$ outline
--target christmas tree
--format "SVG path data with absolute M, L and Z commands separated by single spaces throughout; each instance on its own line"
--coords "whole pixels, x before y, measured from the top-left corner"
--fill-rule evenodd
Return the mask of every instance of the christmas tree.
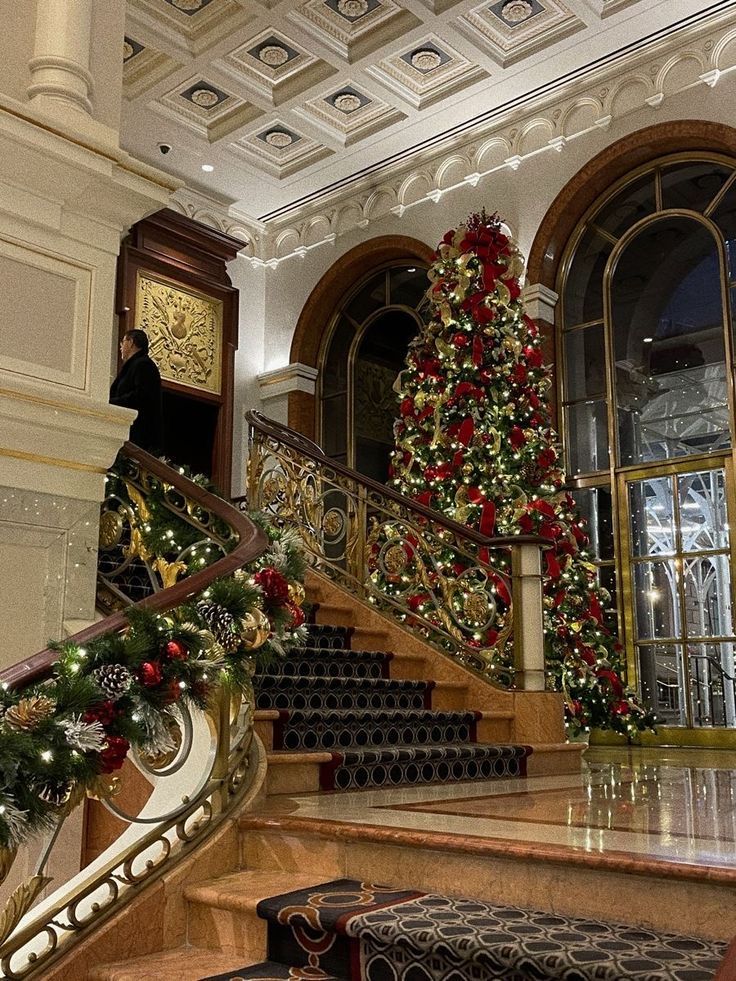
M 560 452 L 546 400 L 552 381 L 544 363 L 538 328 L 524 313 L 519 280 L 524 265 L 518 250 L 502 230 L 498 217 L 479 214 L 443 237 L 429 272 L 430 317 L 408 351 L 406 368 L 399 377 L 400 418 L 395 427 L 396 448 L 392 456 L 392 483 L 401 493 L 485 535 L 537 534 L 547 542 L 542 557 L 546 665 L 549 687 L 564 692 L 568 727 L 575 734 L 595 726 L 631 735 L 654 724 L 654 718 L 623 683 L 620 648 L 603 620 L 610 597 L 597 583 L 596 570 L 585 550 L 589 540 L 571 494 L 565 491 Z M 474 641 L 502 663 L 510 658 L 508 638 L 504 644 L 504 610 L 511 601 L 501 579 L 497 579 L 498 619 L 493 629 Z M 432 620 L 421 595 L 407 598 L 409 608 Z M 508 572 L 508 559 L 501 559 L 500 566 Z M 490 558 L 499 567 L 498 552 Z

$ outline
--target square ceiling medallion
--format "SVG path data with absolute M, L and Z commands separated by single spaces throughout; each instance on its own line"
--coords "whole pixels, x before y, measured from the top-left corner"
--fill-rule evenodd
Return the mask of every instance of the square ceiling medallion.
M 130 100 L 139 96 L 181 67 L 179 63 L 153 48 L 126 34 L 123 44 L 123 90 L 125 98 Z
M 445 41 L 434 35 L 430 35 L 410 48 L 384 59 L 376 65 L 365 69 L 371 76 L 389 88 L 414 107 L 423 108 L 453 93 L 467 88 L 476 82 L 489 77 L 484 69 L 465 58 Z
M 412 13 L 392 0 L 307 0 L 289 14 L 290 18 L 347 61 L 353 62 L 391 42 L 421 23 Z
M 271 29 L 267 29 L 225 55 L 219 64 L 237 82 L 246 84 L 273 105 L 277 105 L 322 82 L 336 71 L 333 67 L 310 53 L 282 33 Z
M 284 178 L 330 155 L 333 151 L 300 133 L 277 119 L 250 135 L 242 137 L 230 145 L 229 150 L 247 159 L 249 163 L 280 179 Z
M 262 115 L 262 111 L 201 77 L 189 79 L 164 95 L 158 102 L 154 103 L 154 108 L 173 118 L 190 129 L 205 137 L 210 143 L 215 142 L 230 134 L 234 130 L 252 122 Z
M 486 48 L 494 59 L 503 67 L 516 62 L 543 48 L 549 48 L 554 43 L 585 27 L 585 23 L 577 17 L 559 0 L 495 0 L 472 9 L 458 19 L 457 26 L 474 43 Z
M 138 36 L 157 41 L 165 51 L 171 50 L 172 46 L 178 48 L 182 55 L 199 56 L 225 37 L 229 37 L 250 21 L 251 17 L 237 0 L 128 0 L 126 30 Z
M 309 101 L 302 107 L 293 109 L 295 113 L 320 127 L 344 146 L 350 145 L 405 118 L 404 114 L 394 107 L 369 94 L 349 81 L 338 88 Z

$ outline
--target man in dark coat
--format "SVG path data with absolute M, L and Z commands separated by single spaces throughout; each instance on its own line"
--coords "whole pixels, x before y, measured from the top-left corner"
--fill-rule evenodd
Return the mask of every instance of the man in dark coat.
M 163 451 L 161 381 L 159 370 L 148 354 L 148 336 L 141 328 L 125 332 L 120 345 L 120 350 L 123 363 L 110 389 L 110 403 L 138 410 L 138 415 L 130 429 L 130 440 L 142 448 L 157 455 Z

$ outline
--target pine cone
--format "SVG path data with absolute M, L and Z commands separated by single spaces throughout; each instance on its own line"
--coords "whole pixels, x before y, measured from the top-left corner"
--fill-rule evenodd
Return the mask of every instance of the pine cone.
M 48 780 L 38 787 L 37 796 L 42 800 L 54 807 L 62 807 L 69 799 L 75 783 L 71 780 Z
M 117 664 L 100 666 L 92 672 L 93 679 L 104 695 L 113 700 L 118 699 L 129 690 L 132 683 L 132 675 L 125 666 Z
M 38 695 L 22 699 L 14 706 L 10 707 L 4 715 L 4 722 L 16 729 L 25 730 L 32 730 L 51 716 L 57 707 L 54 700 L 45 696 Z
M 236 619 L 221 605 L 202 600 L 197 603 L 196 610 L 207 624 L 217 640 L 227 652 L 236 650 L 240 641 L 240 633 Z

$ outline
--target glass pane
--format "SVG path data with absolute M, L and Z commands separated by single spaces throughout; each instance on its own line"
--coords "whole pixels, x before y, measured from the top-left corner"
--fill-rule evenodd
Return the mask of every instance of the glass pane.
M 648 645 L 638 647 L 639 673 L 642 696 L 651 706 L 662 723 L 666 725 L 686 725 L 686 716 L 682 693 L 686 687 L 680 656 L 680 645 Z
M 604 624 L 614 633 L 616 633 L 618 624 L 616 615 L 618 607 L 617 596 L 615 568 L 613 565 L 607 565 L 598 568 L 598 581 L 600 585 L 610 596 L 610 602 L 608 607 L 604 611 Z
M 638 639 L 672 638 L 680 636 L 679 600 L 677 586 L 675 561 L 671 560 L 638 562 L 634 566 L 634 599 Z
M 564 334 L 565 364 L 565 397 L 567 401 L 574 401 L 582 398 L 605 395 L 606 386 L 603 324 Z
M 654 175 L 652 171 L 639 178 L 623 190 L 609 203 L 604 206 L 593 219 L 596 226 L 603 229 L 616 238 L 618 238 L 635 223 L 645 217 L 654 213 L 656 209 Z
M 711 233 L 693 219 L 668 217 L 648 225 L 622 255 L 612 282 L 612 323 L 615 352 L 615 379 L 618 414 L 620 461 L 622 465 L 703 453 L 730 446 L 722 320 L 721 284 L 716 245 Z
M 609 465 L 607 418 L 606 401 L 580 403 L 567 408 L 567 445 L 569 457 L 568 469 L 571 474 L 590 473 L 608 469 Z
M 681 475 L 678 479 L 678 488 L 681 516 L 681 548 L 683 552 L 701 551 L 728 547 L 729 533 L 727 525 L 724 470 L 720 469 Z
M 337 325 L 331 338 L 327 355 L 325 359 L 322 380 L 322 390 L 324 397 L 346 391 L 347 387 L 347 376 L 348 354 L 355 332 L 354 326 L 347 318 L 342 318 Z
M 564 289 L 564 327 L 568 328 L 580 324 L 603 319 L 603 275 L 606 263 L 612 249 L 612 244 L 592 229 L 587 229 L 575 251 Z
M 706 162 L 702 163 L 680 163 L 662 169 L 661 177 L 663 209 L 685 209 L 703 212 L 721 189 L 734 169 L 718 163 Z
M 731 185 L 716 209 L 710 217 L 720 229 L 726 242 L 731 279 L 736 279 L 736 183 Z
M 368 316 L 380 308 L 386 305 L 386 274 L 385 270 L 379 273 L 361 288 L 348 306 L 346 312 L 356 323 L 361 324 L 366 320 Z
M 409 266 L 408 268 L 392 270 L 390 276 L 390 289 L 389 304 L 394 305 L 401 305 L 416 308 L 429 286 L 426 269 Z
M 690 676 L 690 687 L 693 721 L 697 726 L 736 726 L 736 705 L 734 681 L 734 643 L 714 644 L 688 645 L 688 653 Z
M 590 540 L 589 550 L 593 558 L 600 561 L 614 558 L 614 550 L 612 516 L 612 498 L 610 488 L 582 488 L 574 490 L 573 495 L 579 512 L 586 522 L 587 526 L 586 530 Z
M 689 637 L 731 636 L 733 632 L 733 626 L 730 593 L 730 574 L 729 559 L 725 554 L 709 556 L 685 561 L 683 577 L 685 628 Z
M 347 445 L 347 394 L 342 394 L 331 398 L 323 399 L 322 407 L 323 450 L 325 454 L 332 457 L 346 453 Z
M 676 549 L 674 508 L 672 482 L 668 476 L 633 482 L 629 485 L 629 497 L 632 555 L 641 556 L 663 554 L 673 554 Z

